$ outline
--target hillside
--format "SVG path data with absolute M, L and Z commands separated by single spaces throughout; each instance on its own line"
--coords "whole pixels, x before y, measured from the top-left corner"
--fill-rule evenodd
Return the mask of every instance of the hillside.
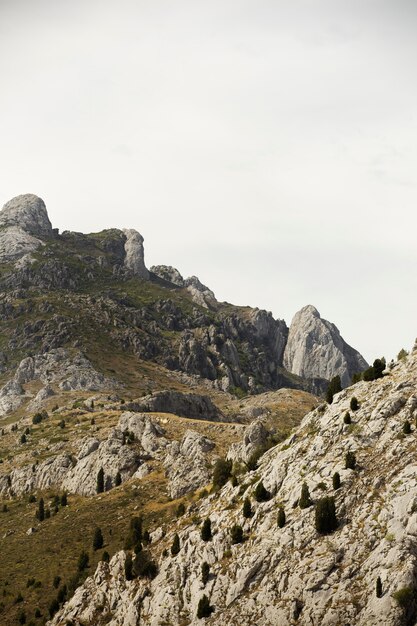
M 257 469 L 238 475 L 238 485 L 229 483 L 191 506 L 177 522 L 152 528 L 152 543 L 146 548 L 158 566 L 154 579 L 142 575 L 126 581 L 125 573 L 126 551 L 119 552 L 107 563 L 102 562 L 51 623 L 131 625 L 136 624 L 197 624 L 198 601 L 206 594 L 210 609 L 206 624 L 279 625 L 312 624 L 370 626 L 381 624 L 403 626 L 415 624 L 417 617 L 416 588 L 417 485 L 416 472 L 417 350 L 404 361 L 393 364 L 381 380 L 361 382 L 336 395 L 332 405 L 321 405 L 307 415 L 291 437 L 264 454 Z M 324 495 L 334 497 L 336 513 L 336 527 L 316 532 L 315 513 Z M 211 521 L 212 539 L 203 540 L 201 523 L 208 517 Z M 300 497 L 303 481 L 308 486 L 311 500 L 302 509 Z M 268 492 L 263 501 L 255 501 L 254 490 L 261 481 Z M 233 543 L 231 531 L 234 524 L 242 525 L 243 538 Z M 245 498 L 251 499 L 252 516 L 245 518 L 241 512 Z M 285 511 L 286 521 L 280 528 L 276 522 L 280 507 Z M 202 583 L 202 565 L 208 563 L 210 572 L 207 581 Z M 334 489 L 332 478 L 336 471 L 340 477 L 340 488 Z M 176 532 L 179 539 L 178 554 L 171 551 Z M 358 410 L 351 409 L 352 398 L 358 399 Z M 346 456 L 350 452 L 350 466 L 346 469 Z M 351 422 L 344 418 L 349 411 Z
M 308 412 L 316 409 L 329 379 L 338 374 L 347 385 L 352 375 L 367 365 L 359 353 L 343 341 L 337 328 L 322 318 L 314 307 L 306 306 L 290 326 L 267 311 L 217 301 L 214 292 L 196 277 L 183 278 L 177 269 L 167 266 L 146 267 L 143 235 L 131 229 L 114 229 L 88 234 L 53 229 L 43 200 L 29 193 L 10 200 L 0 213 L 0 490 L 2 511 L 0 515 L 0 623 L 7 626 L 18 623 L 44 624 L 59 610 L 74 611 L 74 624 L 142 623 L 142 616 L 128 604 L 145 582 L 135 581 L 120 596 L 119 589 L 91 593 L 91 616 L 78 607 L 79 586 L 111 557 L 111 569 L 104 576 L 113 585 L 114 566 L 121 568 L 120 585 L 123 581 L 126 540 L 131 520 L 140 517 L 152 540 L 149 550 L 158 566 L 163 587 L 167 593 L 172 582 L 163 558 L 174 529 L 188 534 L 190 521 L 197 526 L 209 510 L 219 515 L 216 560 L 225 571 L 232 562 L 218 507 L 224 508 L 224 525 L 240 504 L 245 481 L 255 484 L 259 470 L 290 434 Z M 163 598 L 167 613 L 161 616 L 152 599 L 144 623 L 193 623 L 195 607 L 176 603 L 176 610 Z M 221 491 L 211 489 L 221 463 L 233 471 L 232 483 Z M 98 527 L 104 539 L 94 550 L 93 537 Z M 53 623 L 73 623 L 66 613 Z M 101 572 L 85 583 L 93 589 Z M 116 606 L 100 617 L 101 605 Z M 192 572 L 199 562 L 184 566 Z M 81 554 L 89 560 L 80 565 Z M 214 585 L 210 597 L 217 598 Z

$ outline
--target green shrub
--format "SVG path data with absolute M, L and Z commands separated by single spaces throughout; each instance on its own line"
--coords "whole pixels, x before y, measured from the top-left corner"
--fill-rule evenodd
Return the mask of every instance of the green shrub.
M 104 491 L 104 472 L 103 468 L 100 468 L 97 474 L 97 484 L 96 488 L 97 494 L 103 493 Z
M 203 523 L 202 525 L 201 532 L 201 537 L 203 541 L 210 541 L 212 538 L 211 526 L 211 522 L 210 518 L 206 518 Z
M 346 412 L 344 416 L 344 424 L 351 424 L 351 417 L 349 412 Z
M 334 498 L 326 496 L 317 502 L 315 510 L 315 524 L 317 532 L 323 535 L 328 534 L 336 530 L 338 523 L 336 514 Z
M 382 583 L 380 576 L 378 576 L 376 580 L 376 596 L 377 598 L 381 598 L 383 594 Z
M 54 577 L 53 584 L 53 586 L 56 590 L 59 586 L 61 581 L 61 577 L 58 575 Z
M 126 555 L 124 570 L 125 572 L 125 576 L 127 581 L 131 581 L 133 578 L 133 563 L 132 556 L 130 552 L 129 551 Z
M 85 570 L 88 567 L 89 563 L 89 556 L 87 552 L 83 550 L 80 554 L 77 565 L 78 571 L 81 572 Z
M 301 490 L 301 495 L 298 503 L 300 508 L 303 509 L 310 507 L 313 504 L 310 496 L 309 489 L 306 482 L 303 482 Z
M 208 563 L 207 562 L 203 562 L 201 569 L 201 579 L 204 586 L 205 586 L 209 579 L 210 569 L 210 567 Z
M 156 563 L 152 560 L 150 554 L 145 550 L 140 550 L 136 555 L 133 564 L 133 573 L 135 576 L 144 577 L 151 579 L 155 578 L 157 574 L 157 567 Z
M 236 524 L 235 523 L 230 530 L 231 540 L 232 538 L 232 544 L 235 544 L 242 543 L 243 539 L 243 530 L 241 526 Z
M 243 511 L 242 511 L 244 519 L 245 518 L 251 518 L 253 514 L 250 499 L 247 497 L 246 497 L 243 504 Z
M 354 452 L 350 451 L 348 451 L 345 456 L 345 468 L 354 470 L 356 467 L 356 457 Z
M 403 425 L 403 433 L 405 434 L 409 434 L 412 432 L 411 429 L 411 425 L 409 421 L 407 420 L 406 419 Z
M 69 505 L 68 504 L 67 494 L 65 493 L 63 493 L 60 500 L 60 503 L 62 507 L 65 506 Z
M 353 396 L 350 401 L 350 409 L 355 412 L 356 411 L 359 409 L 359 404 L 357 398 Z
M 260 481 L 257 485 L 254 492 L 254 496 L 257 502 L 261 502 L 268 501 L 271 497 L 269 492 L 268 492 L 264 486 L 262 481 Z
M 407 609 L 413 601 L 414 596 L 413 591 L 410 587 L 405 587 L 398 590 L 391 595 L 396 601 L 401 608 Z
M 41 522 L 44 521 L 45 517 L 45 514 L 44 499 L 42 498 L 39 499 L 38 508 L 36 515 L 37 519 Z
M 136 545 L 138 545 L 142 540 L 142 531 L 143 521 L 142 517 L 133 517 L 130 522 L 128 534 L 125 540 L 124 545 L 125 550 L 134 549 Z
M 185 514 L 186 508 L 184 504 L 182 502 L 178 504 L 176 511 L 176 516 L 179 517 L 180 517 Z
M 330 381 L 326 391 L 326 400 L 330 405 L 333 401 L 333 399 L 334 395 L 342 390 L 341 381 L 340 376 L 338 375 L 334 377 L 330 380 Z
M 27 443 L 27 439 L 25 434 L 22 434 L 20 438 L 20 442 L 21 444 L 25 444 Z
M 214 467 L 213 476 L 213 486 L 219 488 L 225 485 L 229 479 L 231 475 L 232 467 L 232 460 L 228 461 L 222 458 L 218 458 L 216 462 Z
M 32 421 L 32 423 L 35 425 L 41 423 L 41 422 L 43 418 L 41 413 L 39 412 L 38 412 L 33 416 Z
M 57 599 L 56 598 L 52 600 L 49 605 L 49 615 L 51 619 L 52 619 L 55 614 L 59 609 L 59 603 Z
M 95 551 L 102 548 L 104 543 L 103 535 L 101 530 L 98 526 L 95 530 L 93 538 L 93 547 L 94 551 Z
M 399 361 L 401 361 L 405 360 L 409 353 L 403 347 L 398 354 L 397 356 L 397 360 Z
M 338 472 L 335 472 L 332 479 L 333 487 L 334 490 L 338 490 L 341 486 L 341 482 L 340 475 Z
M 109 551 L 104 551 L 102 555 L 102 561 L 103 561 L 107 563 L 110 561 L 110 556 L 108 552 Z
M 214 608 L 210 605 L 208 597 L 204 594 L 201 599 L 199 601 L 197 611 L 197 618 L 200 619 L 204 618 L 209 617 L 214 610 Z
M 283 528 L 285 526 L 286 520 L 286 515 L 284 510 L 281 506 L 278 511 L 277 522 L 277 524 L 279 528 Z
M 171 546 L 171 554 L 172 556 L 176 556 L 180 551 L 180 542 L 178 534 L 175 534 L 173 540 L 173 542 Z
M 121 485 L 122 481 L 121 473 L 118 471 L 115 478 L 115 487 L 117 487 Z

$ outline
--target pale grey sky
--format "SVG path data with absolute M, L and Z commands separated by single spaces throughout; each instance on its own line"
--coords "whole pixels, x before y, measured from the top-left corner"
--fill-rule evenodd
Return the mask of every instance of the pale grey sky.
M 415 78 L 417 55 L 417 3 L 410 0 L 210 0 L 0 0 L 0 205 L 19 193 L 36 193 L 45 200 L 54 227 L 88 232 L 110 227 L 134 227 L 144 235 L 147 266 L 161 262 L 176 266 L 184 275 L 197 274 L 222 300 L 266 308 L 289 323 L 294 313 L 305 304 L 314 304 L 368 360 L 383 355 L 393 357 L 403 345 L 410 349 L 417 334 L 416 236 L 417 178 L 417 82 Z

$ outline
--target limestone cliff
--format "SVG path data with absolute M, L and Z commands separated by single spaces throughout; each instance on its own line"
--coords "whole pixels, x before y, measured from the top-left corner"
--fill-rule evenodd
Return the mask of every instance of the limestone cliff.
M 363 371 L 368 365 L 364 358 L 354 349 L 344 341 L 335 325 L 321 318 L 319 313 L 313 305 L 307 305 L 295 314 L 290 326 L 288 338 L 284 354 L 284 367 L 298 376 L 309 379 L 319 378 L 329 380 L 336 375 L 340 375 L 343 388 L 349 385 L 353 374 Z

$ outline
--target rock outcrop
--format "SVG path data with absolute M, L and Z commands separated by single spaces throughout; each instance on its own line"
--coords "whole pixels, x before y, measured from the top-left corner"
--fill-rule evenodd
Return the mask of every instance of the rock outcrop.
M 144 254 L 143 239 L 142 235 L 135 230 L 131 229 L 124 229 L 123 232 L 126 237 L 126 240 L 124 245 L 125 251 L 125 258 L 124 263 L 127 268 L 132 271 L 134 275 L 145 280 L 149 280 L 150 275 L 145 265 L 144 258 Z
M 287 344 L 285 349 L 283 363 L 285 368 L 291 372 L 305 379 L 322 379 L 329 380 L 335 376 L 340 375 L 343 388 L 349 385 L 353 374 L 362 371 L 369 366 L 361 355 L 344 341 L 335 325 L 321 318 L 315 306 L 309 305 L 302 308 L 294 317 L 290 327 Z
M 416 429 L 407 435 L 402 429 L 406 419 L 414 425 L 417 413 L 417 353 L 413 352 L 403 363 L 396 363 L 385 378 L 367 383 L 361 382 L 335 395 L 333 405 L 323 405 L 308 414 L 293 436 L 264 455 L 257 470 L 243 476 L 240 485 L 233 487 L 229 481 L 219 492 L 201 500 L 191 515 L 173 523 L 168 533 L 154 533 L 159 539 L 152 544 L 152 555 L 158 562 L 158 572 L 153 581 L 143 578 L 127 581 L 124 575 L 125 552 L 116 553 L 109 564 L 100 563 L 94 575 L 88 578 L 50 623 L 57 626 L 66 622 L 116 626 L 200 623 L 196 615 L 199 601 L 206 594 L 213 609 L 210 624 L 252 626 L 256 623 L 265 626 L 310 625 L 400 626 L 415 624 L 417 616 L 416 602 L 417 468 L 415 460 Z M 324 495 L 334 497 L 338 528 L 328 534 L 318 534 L 315 524 L 315 510 Z M 255 502 L 252 491 L 260 479 L 269 493 L 269 501 Z M 303 481 L 309 486 L 312 505 L 306 508 L 297 507 Z M 211 519 L 212 541 L 203 541 L 197 519 Z M 343 418 L 354 395 L 359 400 L 359 409 L 351 414 L 352 424 L 346 424 Z M 233 543 L 230 529 L 235 524 L 243 525 L 244 543 Z M 252 498 L 253 517 L 243 518 L 242 503 L 245 497 Z M 171 545 L 174 533 L 179 535 L 180 552 L 174 556 L 166 549 Z M 201 580 L 202 562 L 210 564 L 210 577 L 205 585 Z M 355 469 L 346 468 L 345 457 L 348 451 L 356 455 Z M 277 527 L 277 510 L 282 506 L 286 513 L 285 526 Z M 335 490 L 332 481 L 335 472 L 340 473 L 341 487 Z M 378 576 L 381 580 L 381 597 L 376 597 L 375 586 Z
M 128 404 L 127 408 L 137 412 L 152 412 L 171 413 L 182 417 L 212 421 L 227 421 L 222 412 L 218 409 L 209 396 L 171 391 L 159 391 Z
M 0 389 L 0 416 L 9 413 L 33 397 L 25 391 L 23 385 L 36 380 L 41 382 L 46 386 L 36 396 L 33 403 L 38 404 L 55 393 L 50 383 L 54 383 L 63 391 L 85 390 L 92 391 L 115 388 L 117 385 L 115 381 L 106 377 L 94 369 L 90 361 L 80 353 L 73 355 L 63 348 L 56 348 L 49 352 L 28 357 L 22 360 L 16 370 L 14 377 Z
M 182 276 L 179 271 L 175 268 L 171 266 L 163 265 L 157 265 L 155 266 L 151 266 L 150 271 L 157 276 L 167 282 L 169 282 L 179 287 L 184 287 L 184 280 Z
M 166 468 L 166 474 L 169 480 L 169 491 L 170 495 L 173 499 L 181 497 L 186 494 L 194 491 L 208 484 L 211 478 L 211 473 L 207 457 L 207 453 L 211 451 L 214 447 L 214 442 L 193 430 L 187 430 L 180 442 L 173 442 L 170 446 L 164 464 Z
M 51 238 L 53 234 L 52 226 L 49 220 L 44 202 L 38 197 L 32 194 L 28 194 L 18 196 L 6 203 L 0 213 L 0 262 L 4 262 L 15 261 L 33 252 L 43 244 L 43 240 Z

